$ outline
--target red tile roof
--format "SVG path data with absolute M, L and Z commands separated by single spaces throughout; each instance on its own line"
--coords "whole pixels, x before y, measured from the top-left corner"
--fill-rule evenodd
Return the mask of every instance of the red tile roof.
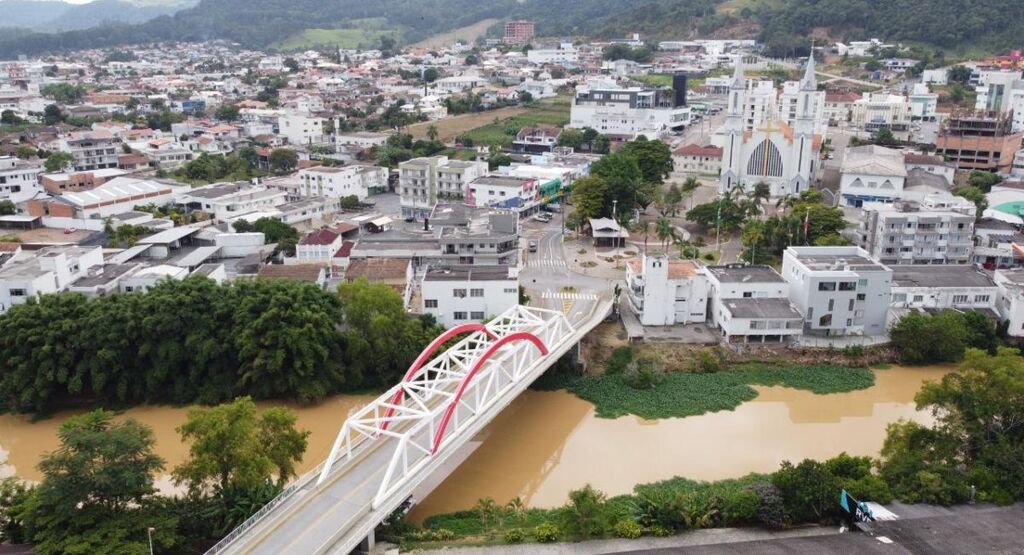
M 335 241 L 339 234 L 331 229 L 320 229 L 309 234 L 302 238 L 299 243 L 301 245 L 329 245 Z
M 352 241 L 343 241 L 342 245 L 334 255 L 334 258 L 345 258 L 349 257 L 354 246 L 356 242 Z
M 690 156 L 721 157 L 723 152 L 722 148 L 714 146 L 704 146 L 693 144 L 687 144 L 675 150 L 674 154 L 686 156 Z

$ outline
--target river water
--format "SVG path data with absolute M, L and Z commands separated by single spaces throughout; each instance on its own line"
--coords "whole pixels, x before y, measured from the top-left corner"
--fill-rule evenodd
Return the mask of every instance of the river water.
M 614 419 L 596 419 L 592 405 L 565 392 L 525 391 L 479 435 L 480 447 L 413 510 L 413 518 L 472 507 L 480 497 L 490 496 L 501 504 L 518 496 L 529 506 L 548 507 L 564 504 L 567 492 L 588 483 L 610 495 L 629 493 L 635 484 L 681 476 L 693 479 L 713 480 L 775 470 L 782 460 L 825 459 L 843 451 L 857 455 L 877 455 L 883 441 L 886 425 L 902 418 L 928 423 L 932 416 L 916 410 L 912 399 L 924 380 L 938 380 L 949 368 L 919 367 L 877 370 L 875 387 L 848 393 L 821 395 L 780 387 L 757 387 L 758 397 L 732 410 L 685 418 L 650 421 L 631 416 Z M 32 481 L 41 478 L 36 466 L 42 454 L 58 447 L 57 428 L 73 411 L 36 422 L 24 415 L 0 415 L 0 463 L 0 476 L 15 475 Z M 342 395 L 311 407 L 295 407 L 299 427 L 312 431 L 307 453 L 298 471 L 309 470 L 325 458 L 343 419 L 372 397 Z M 166 460 L 168 471 L 188 455 L 175 429 L 185 421 L 188 408 L 138 407 L 123 412 L 155 430 L 156 452 Z M 171 490 L 166 476 L 157 481 L 163 491 Z

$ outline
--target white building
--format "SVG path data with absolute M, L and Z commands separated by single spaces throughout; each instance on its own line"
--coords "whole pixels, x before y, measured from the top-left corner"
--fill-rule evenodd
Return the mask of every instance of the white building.
M 578 86 L 571 108 L 569 128 L 592 128 L 603 134 L 624 136 L 633 139 L 642 134 L 651 139 L 658 138 L 670 132 L 682 129 L 691 122 L 691 110 L 675 96 L 671 89 L 653 89 L 637 87 L 622 88 L 613 82 L 605 81 Z
M 164 264 L 160 264 L 143 268 L 120 280 L 119 285 L 121 293 L 145 292 L 162 281 L 167 280 L 184 280 L 190 273 L 190 269 L 176 265 Z
M 678 324 L 700 323 L 706 321 L 707 293 L 707 278 L 695 262 L 687 260 L 671 261 L 664 255 L 644 255 L 639 259 L 633 259 L 627 264 L 626 287 L 626 296 L 630 307 L 643 326 L 668 326 Z
M 744 111 L 746 88 L 741 59 L 737 61 L 728 103 L 726 122 L 720 137 L 723 143 L 722 168 L 719 187 L 721 193 L 738 187 L 749 191 L 759 182 L 768 183 L 773 197 L 795 195 L 810 187 L 816 177 L 818 169 L 816 162 L 820 152 L 821 136 L 814 133 L 815 119 L 814 99 L 818 97 L 813 58 L 808 61 L 801 87 L 797 114 L 792 125 L 778 119 L 770 113 L 763 125 L 751 131 L 746 128 L 747 115 Z
M 288 113 L 280 116 L 278 132 L 287 139 L 289 144 L 298 145 L 304 145 L 320 143 L 324 142 L 324 118 L 295 113 Z
M 803 318 L 788 299 L 788 283 L 770 266 L 756 265 L 731 264 L 720 266 L 708 266 L 704 268 L 709 287 L 708 292 L 711 324 L 718 328 L 726 341 L 782 341 L 801 334 L 803 330 Z
M 103 218 L 130 211 L 137 205 L 150 204 L 161 206 L 172 203 L 180 192 L 188 190 L 189 186 L 173 185 L 162 182 L 124 177 L 117 177 L 91 189 L 65 193 L 58 197 L 58 201 L 72 206 L 75 217 L 83 219 L 94 218 Z
M 553 64 L 576 64 L 579 60 L 579 52 L 571 42 L 566 41 L 561 43 L 557 48 L 538 48 L 530 49 L 527 53 L 527 59 L 530 63 L 538 65 Z
M 299 263 L 320 263 L 329 265 L 335 255 L 341 247 L 344 241 L 342 235 L 331 229 L 326 228 L 311 232 L 302 238 L 296 246 L 296 258 Z
M 784 253 L 782 275 L 789 285 L 789 298 L 803 317 L 804 334 L 828 336 L 857 335 L 876 336 L 885 334 L 891 290 L 892 270 L 870 259 L 868 252 L 858 247 L 788 247 Z
M 840 172 L 840 192 L 843 206 L 861 207 L 865 202 L 894 202 L 902 198 L 907 173 L 903 153 L 897 150 L 874 145 L 868 145 L 857 147 L 848 147 L 845 151 Z
M 476 178 L 468 184 L 465 202 L 468 206 L 481 207 L 488 207 L 514 210 L 521 214 L 530 212 L 538 206 L 541 199 L 538 179 L 496 175 L 487 175 Z
M 942 86 L 948 85 L 948 69 L 944 68 L 940 68 L 938 69 L 927 69 L 923 71 L 921 76 L 923 84 L 932 84 Z
M 19 204 L 44 191 L 39 184 L 38 178 L 42 171 L 42 166 L 38 164 L 24 161 L 12 156 L 0 156 L 0 200 L 6 199 Z
M 1024 269 L 1018 268 L 1016 269 L 1000 269 L 995 271 L 994 278 L 998 291 L 997 309 L 1001 318 L 1008 323 L 1007 332 L 1009 336 L 1019 338 L 1024 336 Z
M 349 165 L 340 167 L 317 166 L 300 170 L 297 175 L 303 184 L 299 187 L 300 196 L 305 197 L 315 196 L 326 197 L 345 197 L 355 195 L 359 200 L 363 200 L 374 193 L 379 193 L 387 190 L 388 178 L 388 169 L 383 167 L 363 165 Z
M 519 281 L 514 269 L 507 267 L 476 267 L 466 268 L 429 267 L 421 281 L 422 313 L 434 315 L 438 322 L 446 327 L 472 322 L 480 322 L 501 313 L 517 304 L 519 299 Z
M 980 111 L 1005 113 L 1011 109 L 1012 93 L 1014 89 L 1024 89 L 1020 71 L 982 71 L 977 74 L 976 99 L 975 109 Z
M 799 115 L 798 110 L 802 108 L 800 103 L 806 93 L 802 87 L 802 81 L 786 81 L 778 95 L 778 109 L 779 117 L 793 127 Z M 825 116 L 825 91 L 817 91 L 810 94 L 810 111 L 814 120 L 814 134 L 823 135 L 827 132 L 828 120 Z
M 985 272 L 971 265 L 902 265 L 893 267 L 891 307 L 895 309 L 936 310 L 950 309 L 961 310 L 984 310 L 995 314 L 999 292 L 995 282 Z
M 87 275 L 92 268 L 101 267 L 104 263 L 102 247 L 54 246 L 30 252 L 22 252 L 0 269 L 0 313 L 7 312 L 13 305 L 24 304 L 29 298 L 39 295 L 64 291 L 75 281 Z
M 872 131 L 882 128 L 888 128 L 892 130 L 903 131 L 909 127 L 911 116 L 911 104 L 905 96 L 882 92 L 880 93 L 868 93 L 853 103 L 851 111 L 851 123 L 868 131 Z
M 463 200 L 466 196 L 469 182 L 487 173 L 488 167 L 487 162 L 450 160 L 444 156 L 415 158 L 399 164 L 399 182 L 398 189 L 401 199 L 401 210 L 404 217 L 424 217 L 430 213 L 439 200 Z
M 250 223 L 259 217 L 260 212 L 269 211 L 277 214 L 277 207 L 285 203 L 287 192 L 277 189 L 240 182 L 238 183 L 217 183 L 189 190 L 180 195 L 178 202 L 194 210 L 199 210 L 211 215 L 215 221 L 223 222 L 236 220 L 251 214 L 257 215 L 249 219 Z
M 390 134 L 373 132 L 359 131 L 361 132 L 340 133 L 335 135 L 335 144 L 341 146 L 354 146 L 362 148 L 368 148 L 385 145 Z
M 107 168 L 117 168 L 118 149 L 113 140 L 113 136 L 109 131 L 101 130 L 99 131 L 76 131 L 60 139 L 59 150 L 68 153 L 74 158 L 73 165 L 74 169 L 79 172 Z
M 934 121 L 937 116 L 937 110 L 938 94 L 931 91 L 929 87 L 926 83 L 918 83 L 914 85 L 913 91 L 909 98 L 911 119 L 917 120 Z
M 969 262 L 973 248 L 973 236 L 976 208 L 973 203 L 963 198 L 947 194 L 924 195 L 920 201 L 903 201 L 896 203 L 863 203 L 862 219 L 856 233 L 859 244 L 876 260 L 886 265 L 921 264 L 935 265 L 965 264 Z

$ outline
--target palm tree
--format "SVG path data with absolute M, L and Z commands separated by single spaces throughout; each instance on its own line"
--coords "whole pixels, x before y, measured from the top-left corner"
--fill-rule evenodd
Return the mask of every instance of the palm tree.
M 744 227 L 742 234 L 742 243 L 748 245 L 751 251 L 749 263 L 753 264 L 756 263 L 756 249 L 759 243 L 763 238 L 765 230 L 764 223 L 760 220 L 750 220 Z
M 658 237 L 662 242 L 663 251 L 666 250 L 670 239 L 674 238 L 676 234 L 675 228 L 672 225 L 671 221 L 666 216 L 660 216 L 656 222 L 655 231 Z
M 439 134 L 437 126 L 431 123 L 427 130 L 427 136 L 430 141 L 434 141 L 438 139 Z
M 756 183 L 753 189 L 748 195 L 751 200 L 759 204 L 770 199 L 770 187 L 765 181 L 761 181 Z
M 643 233 L 644 237 L 644 253 L 646 256 L 647 252 L 648 237 L 651 231 L 651 221 L 641 221 L 638 225 L 638 231 Z
M 475 507 L 480 519 L 481 523 L 485 525 L 490 522 L 495 515 L 498 508 L 494 500 L 490 497 L 483 497 L 485 498 L 479 499 Z
M 520 497 L 516 497 L 508 502 L 505 507 L 510 516 L 512 516 L 515 520 L 520 521 L 524 520 L 526 509 L 525 505 Z

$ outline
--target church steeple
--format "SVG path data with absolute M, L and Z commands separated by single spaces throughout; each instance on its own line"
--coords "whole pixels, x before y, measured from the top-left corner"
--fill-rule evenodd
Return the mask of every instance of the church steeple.
M 808 91 L 817 91 L 817 86 L 815 72 L 815 67 L 814 48 L 812 43 L 809 57 L 806 65 L 804 77 L 801 82 L 801 90 Z
M 746 89 L 745 78 L 743 68 L 743 62 L 742 53 L 736 57 L 736 58 L 732 83 L 730 88 L 739 89 Z

